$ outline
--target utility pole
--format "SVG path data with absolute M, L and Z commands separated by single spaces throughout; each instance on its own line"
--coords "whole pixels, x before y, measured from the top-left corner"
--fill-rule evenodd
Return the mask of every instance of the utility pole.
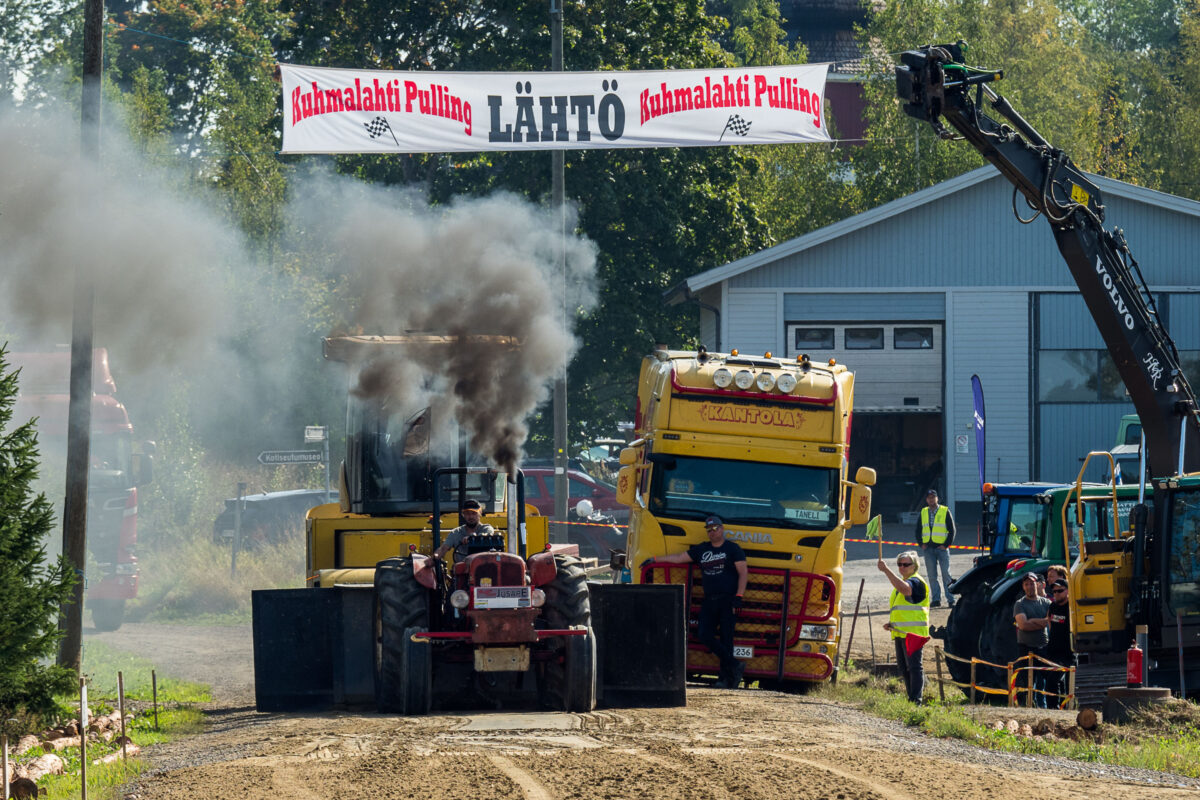
M 568 513 L 569 492 L 568 469 L 567 382 L 566 377 L 567 365 L 563 364 L 561 375 L 555 380 L 553 394 L 554 440 L 554 520 L 566 521 Z M 566 235 L 564 193 L 565 151 L 556 148 L 552 153 L 552 205 L 559 227 L 557 255 L 560 280 L 560 295 L 564 324 L 571 325 L 571 316 L 568 312 L 565 258 L 565 239 Z M 563 35 L 562 0 L 550 0 L 552 44 L 552 71 L 559 72 L 563 71 Z
M 63 552 L 77 579 L 72 598 L 61 610 L 59 624 L 62 635 L 57 663 L 79 672 L 81 664 L 83 607 L 86 552 L 87 509 L 91 414 L 93 350 L 93 311 L 94 291 L 91 275 L 77 262 L 75 272 L 67 451 L 66 486 L 64 510 Z M 104 0 L 86 0 L 81 107 L 81 151 L 85 160 L 98 164 L 100 148 L 100 113 Z

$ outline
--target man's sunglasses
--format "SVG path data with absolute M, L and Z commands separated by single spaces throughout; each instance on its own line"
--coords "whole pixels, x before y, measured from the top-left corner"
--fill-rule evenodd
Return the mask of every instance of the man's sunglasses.
M 1057 588 L 1052 590 L 1054 594 L 1065 593 L 1067 592 L 1067 590 L 1062 588 Z
M 711 526 L 705 526 L 705 530 L 717 530 L 722 526 L 713 525 Z
M 897 562 L 897 566 L 900 567 L 909 567 L 913 566 L 913 562 L 909 561 L 911 562 Z

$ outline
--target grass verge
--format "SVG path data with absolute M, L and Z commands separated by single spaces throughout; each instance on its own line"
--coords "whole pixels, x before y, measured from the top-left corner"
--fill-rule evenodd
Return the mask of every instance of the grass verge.
M 130 602 L 126 614 L 129 621 L 205 625 L 232 625 L 249 623 L 251 619 L 251 592 L 256 589 L 301 587 L 305 581 L 303 540 L 297 537 L 278 546 L 265 546 L 258 550 L 238 552 L 236 573 L 232 568 L 231 547 L 215 544 L 209 539 L 200 538 L 171 548 L 146 554 L 141 561 L 141 583 L 138 597 Z
M 927 686 L 925 705 L 915 706 L 907 700 L 898 679 L 877 677 L 852 667 L 842 672 L 837 685 L 825 684 L 816 691 L 820 696 L 858 706 L 868 713 L 895 720 L 939 738 L 953 738 L 991 749 L 1035 755 L 1049 755 L 1082 761 L 1148 769 L 1200 779 L 1200 711 L 1194 703 L 1173 700 L 1139 715 L 1129 725 L 1100 725 L 1097 736 L 1079 741 L 1055 738 L 1034 738 L 992 728 L 988 719 L 1000 719 L 1008 709 L 989 706 L 970 706 L 957 691 L 943 703 L 936 698 L 936 691 Z
M 158 678 L 158 707 L 157 720 L 153 710 L 152 663 L 99 643 L 89 642 L 83 655 L 83 669 L 88 678 L 89 706 L 93 715 L 105 714 L 118 706 L 118 672 L 124 680 L 126 710 L 135 714 L 125 730 L 131 740 L 141 748 L 199 732 L 203 724 L 203 714 L 194 704 L 212 700 L 209 687 L 164 676 Z M 146 762 L 136 757 L 104 764 L 92 764 L 96 760 L 120 751 L 120 746 L 109 742 L 89 742 L 87 752 L 87 776 L 88 796 L 100 800 L 118 797 L 118 788 L 138 776 L 146 767 Z M 38 781 L 39 787 L 46 788 L 46 800 L 66 800 L 80 797 L 82 784 L 79 747 L 74 747 L 57 753 L 64 760 L 65 774 L 45 776 Z M 64 719 L 78 717 L 78 697 L 64 697 L 59 700 Z M 40 747 L 22 754 L 21 761 L 31 760 L 44 753 Z

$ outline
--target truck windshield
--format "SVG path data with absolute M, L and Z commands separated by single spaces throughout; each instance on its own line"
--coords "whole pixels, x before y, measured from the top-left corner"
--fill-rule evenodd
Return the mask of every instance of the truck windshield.
M 90 440 L 89 453 L 91 468 L 89 475 L 90 486 L 96 489 L 115 490 L 124 490 L 133 487 L 132 446 L 132 436 L 129 432 L 107 433 L 94 432 Z
M 709 514 L 717 514 L 728 524 L 733 523 L 828 531 L 837 524 L 838 470 L 791 465 L 678 456 L 672 456 L 655 463 L 650 492 L 650 510 L 654 515 L 690 519 L 702 519 Z
M 1187 491 L 1179 490 L 1172 497 L 1172 517 L 1168 575 L 1170 605 L 1177 614 L 1200 612 L 1200 491 L 1195 490 Z

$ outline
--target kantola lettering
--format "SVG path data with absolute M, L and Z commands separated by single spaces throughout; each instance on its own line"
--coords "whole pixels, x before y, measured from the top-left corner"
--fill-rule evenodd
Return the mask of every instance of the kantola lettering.
M 790 428 L 800 428 L 804 421 L 804 413 L 796 410 L 764 407 L 751 407 L 712 403 L 702 403 L 700 410 L 701 418 L 708 421 L 754 424 Z

